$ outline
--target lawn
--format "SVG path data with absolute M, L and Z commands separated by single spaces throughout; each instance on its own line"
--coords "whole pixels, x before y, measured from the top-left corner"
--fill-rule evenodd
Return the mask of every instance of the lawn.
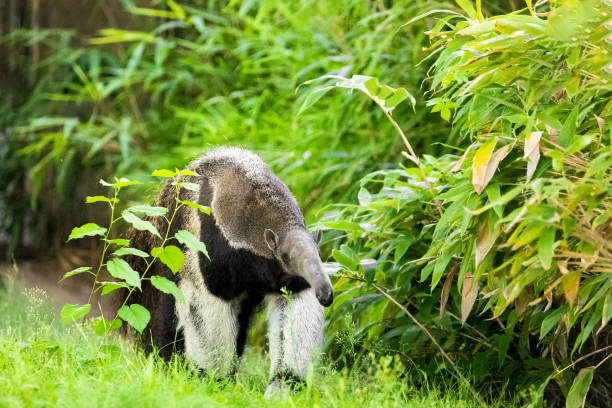
M 356 369 L 337 371 L 328 364 L 321 363 L 309 372 L 308 385 L 293 392 L 266 401 L 263 395 L 267 385 L 267 358 L 250 349 L 245 355 L 235 376 L 223 379 L 197 375 L 190 370 L 187 362 L 179 356 L 169 363 L 137 350 L 130 341 L 116 336 L 103 338 L 96 336 L 87 326 L 62 327 L 58 312 L 46 294 L 40 289 L 15 289 L 0 292 L 0 373 L 0 407 L 41 407 L 45 406 L 70 407 L 173 407 L 231 406 L 248 407 L 274 406 L 365 407 L 475 407 L 479 405 L 471 398 L 468 390 L 456 387 L 451 379 L 446 386 L 437 379 L 435 386 L 424 385 L 416 386 L 413 380 L 421 375 L 416 368 L 407 369 L 396 360 L 383 358 L 376 364 L 368 364 L 363 360 Z M 500 401 L 490 406 L 510 406 Z

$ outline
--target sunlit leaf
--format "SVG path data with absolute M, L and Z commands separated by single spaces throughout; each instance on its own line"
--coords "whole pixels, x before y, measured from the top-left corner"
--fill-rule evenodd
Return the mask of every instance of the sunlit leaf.
M 131 305 L 124 305 L 118 310 L 117 315 L 122 319 L 128 323 L 133 327 L 141 334 L 147 325 L 150 319 L 150 312 L 144 307 L 138 304 L 133 304 Z
M 108 203 L 114 202 L 114 203 L 118 202 L 118 198 L 110 198 L 103 196 L 87 196 L 86 199 L 86 203 L 105 202 L 110 202 Z
M 130 244 L 129 240 L 125 239 L 118 238 L 116 239 L 108 240 L 105 242 L 109 242 L 107 243 L 112 244 L 120 246 L 129 246 Z
M 186 200 L 182 200 L 181 202 L 191 208 L 197 209 L 201 212 L 210 215 L 211 212 L 210 207 L 201 205 L 197 203 L 195 203 L 191 201 Z
M 77 320 L 86 316 L 90 312 L 91 308 L 90 304 L 83 305 L 73 304 L 67 304 L 63 306 L 63 307 L 60 313 L 62 320 L 63 325 L 67 325 Z
M 108 261 L 106 266 L 108 271 L 113 277 L 124 280 L 126 283 L 139 289 L 141 289 L 141 282 L 139 274 L 134 270 L 131 267 L 125 260 L 117 258 Z
M 151 250 L 151 254 L 155 257 L 159 258 L 162 263 L 164 263 L 175 275 L 180 269 L 184 263 L 185 258 L 183 252 L 177 247 L 173 245 L 169 245 L 164 247 L 156 247 Z
M 110 321 L 101 317 L 96 318 L 91 320 L 94 330 L 96 334 L 100 336 L 110 331 L 118 329 L 122 326 L 122 321 L 119 319 L 114 319 Z
M 176 176 L 178 172 L 165 169 L 157 169 L 159 170 L 154 170 L 151 175 L 153 176 L 160 177 L 171 178 Z
M 87 223 L 80 227 L 75 227 L 72 231 L 67 241 L 74 239 L 79 239 L 88 236 L 104 235 L 106 233 L 107 229 L 98 225 L 94 223 Z

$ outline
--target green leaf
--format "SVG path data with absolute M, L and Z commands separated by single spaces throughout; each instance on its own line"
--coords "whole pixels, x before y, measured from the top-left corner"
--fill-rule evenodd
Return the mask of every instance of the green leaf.
M 195 172 L 187 169 L 183 170 L 181 170 L 180 173 L 181 175 L 192 176 L 198 176 L 200 175 Z
M 175 275 L 180 269 L 184 263 L 184 254 L 177 246 L 170 245 L 163 247 L 156 247 L 151 250 L 151 254 L 155 257 L 159 258 L 161 262 L 163 262 Z
M 568 148 L 573 143 L 575 135 L 576 127 L 576 121 L 579 113 L 579 109 L 575 108 L 570 114 L 564 124 L 559 134 L 558 138 L 557 143 L 564 148 Z
M 472 4 L 469 0 L 456 0 L 457 4 L 467 13 L 468 17 L 472 20 L 477 20 L 478 16 L 477 13 Z
M 542 265 L 546 270 L 550 269 L 553 255 L 553 247 L 555 240 L 556 228 L 552 226 L 546 227 L 539 237 L 538 246 L 538 253 L 540 261 Z
M 152 172 L 152 176 L 170 178 L 174 177 L 178 174 L 176 173 L 178 172 L 165 169 L 158 169 L 160 170 L 155 170 Z
M 346 245 L 342 245 L 339 250 L 336 249 L 332 251 L 332 255 L 335 260 L 352 271 L 356 270 L 359 263 L 359 259 L 355 252 Z
M 121 248 L 113 253 L 114 256 L 117 256 L 132 255 L 144 258 L 149 257 L 149 254 L 143 251 L 139 250 L 135 248 L 127 247 L 129 248 L 123 247 L 125 248 Z
M 592 381 L 594 372 L 594 367 L 588 367 L 580 370 L 580 371 L 574 380 L 566 399 L 566 408 L 581 408 L 585 406 L 586 397 Z
M 77 268 L 65 273 L 61 279 L 60 282 L 69 277 L 83 273 L 91 271 L 92 267 L 80 267 L 78 268 Z
M 126 284 L 122 282 L 101 282 L 102 288 L 102 295 L 105 295 L 114 291 L 121 288 L 128 288 L 130 287 Z
M 130 285 L 141 289 L 141 282 L 139 274 L 134 270 L 131 267 L 125 260 L 121 259 L 112 259 L 108 261 L 106 266 L 108 271 L 113 277 L 124 280 Z
M 172 184 L 188 190 L 198 192 L 200 189 L 200 185 L 195 183 L 185 182 L 174 182 L 176 183 L 172 183 Z
M 603 302 L 602 313 L 601 325 L 598 331 L 598 333 L 605 327 L 612 317 L 612 294 L 608 293 L 605 298 Z
M 105 242 L 109 242 L 107 243 L 112 244 L 120 246 L 129 246 L 130 244 L 129 240 L 125 239 L 118 238 L 116 239 L 108 240 Z
M 501 200 L 500 187 L 498 183 L 494 183 L 487 186 L 486 190 L 485 190 L 488 198 L 491 203 Z M 492 208 L 498 216 L 501 217 L 503 216 L 503 205 L 496 205 Z
M 388 108 L 392 108 L 396 107 L 400 103 L 409 97 L 409 94 L 407 90 L 403 88 L 398 88 L 393 95 L 389 98 L 385 100 L 385 107 Z
M 110 198 L 103 196 L 87 196 L 86 199 L 86 203 L 105 202 L 113 202 L 115 203 L 119 201 L 117 198 Z
M 130 180 L 126 178 L 119 178 L 121 179 L 116 179 L 116 182 L 112 185 L 115 189 L 131 185 L 135 185 L 140 183 L 137 181 Z
M 210 260 L 205 244 L 196 238 L 191 232 L 184 230 L 179 230 L 175 235 L 175 237 L 179 243 L 186 245 L 187 247 L 196 252 L 202 252 Z
M 168 211 L 168 209 L 164 207 L 160 207 L 144 205 L 136 205 L 124 210 L 134 214 L 143 214 L 154 217 L 155 216 L 161 216 L 165 215 Z
M 102 317 L 99 317 L 91 320 L 93 327 L 96 334 L 100 336 L 110 331 L 120 328 L 122 325 L 122 321 L 119 319 L 115 319 L 111 321 L 107 320 Z
M 162 292 L 167 293 L 172 295 L 179 301 L 185 301 L 184 296 L 182 292 L 175 283 L 162 276 L 151 276 L 151 284 Z
M 107 229 L 98 225 L 94 223 L 87 223 L 80 227 L 75 227 L 72 231 L 67 241 L 67 242 L 73 239 L 79 239 L 85 236 L 90 236 L 103 235 L 106 233 Z
M 372 98 L 376 96 L 378 91 L 379 83 L 378 79 L 374 77 L 371 78 L 364 82 L 364 86 Z
M 567 311 L 568 307 L 567 302 L 559 308 L 549 314 L 542 322 L 540 330 L 540 340 L 543 339 L 558 322 Z
M 90 304 L 83 305 L 71 304 L 67 304 L 63 306 L 63 307 L 60 313 L 62 320 L 63 325 L 67 325 L 74 321 L 86 316 L 90 312 L 91 308 Z
M 381 99 L 385 99 L 391 95 L 395 92 L 395 90 L 387 85 L 383 85 L 378 92 L 378 97 Z
M 161 236 L 155 227 L 148 221 L 143 220 L 135 215 L 127 211 L 123 211 L 122 214 L 124 220 L 132 225 L 136 229 L 142 231 L 148 231 L 159 238 L 161 238 Z
M 183 20 L 186 18 L 186 14 L 184 10 L 173 0 L 167 0 L 167 4 L 172 11 L 173 11 L 175 15 L 178 19 Z
M 182 200 L 181 202 L 191 208 L 197 209 L 201 212 L 210 215 L 211 212 L 210 207 L 201 205 L 187 200 Z
M 129 306 L 125 305 L 118 310 L 117 315 L 132 326 L 141 334 L 147 325 L 150 319 L 150 312 L 144 307 L 138 304 L 133 304 Z

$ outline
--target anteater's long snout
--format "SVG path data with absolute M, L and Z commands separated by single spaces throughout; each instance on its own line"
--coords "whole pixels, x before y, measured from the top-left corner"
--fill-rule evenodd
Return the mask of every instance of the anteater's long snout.
M 333 289 L 330 282 L 329 284 L 321 286 L 315 289 L 315 293 L 317 298 L 319 302 L 322 306 L 327 307 L 331 305 L 333 301 L 334 294 Z
M 329 277 L 322 267 L 321 262 L 312 262 L 305 269 L 303 278 L 308 282 L 315 292 L 315 294 L 320 304 L 325 307 L 332 305 L 334 295 L 333 291 L 333 287 L 329 278 Z

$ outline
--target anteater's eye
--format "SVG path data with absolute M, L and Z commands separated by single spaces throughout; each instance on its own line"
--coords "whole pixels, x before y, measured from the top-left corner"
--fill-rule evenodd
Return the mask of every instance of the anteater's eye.
M 288 264 L 289 260 L 289 255 L 285 253 L 284 255 L 283 253 L 281 257 L 284 264 Z

